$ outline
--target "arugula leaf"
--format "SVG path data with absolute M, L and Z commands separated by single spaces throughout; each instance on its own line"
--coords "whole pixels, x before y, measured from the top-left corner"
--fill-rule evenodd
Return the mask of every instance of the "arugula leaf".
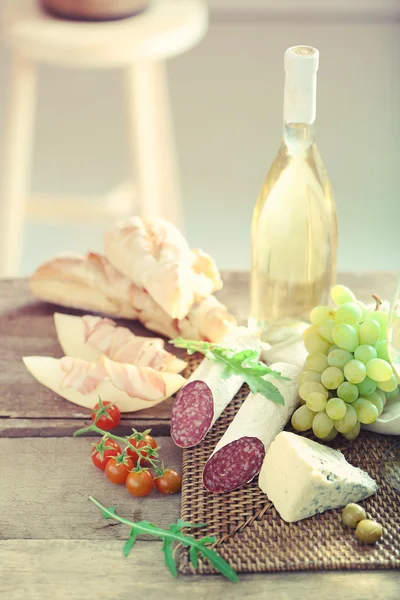
M 115 514 L 115 506 L 110 506 L 112 507 L 106 508 L 104 507 L 101 511 L 103 518 L 107 519 L 114 518 Z
M 180 519 L 179 518 L 176 524 L 179 528 L 185 528 L 183 527 L 192 528 L 201 528 L 206 527 L 206 523 L 193 523 L 185 522 Z
M 182 338 L 177 338 L 169 342 L 177 347 L 186 349 L 188 353 L 199 352 L 203 353 L 207 358 L 225 366 L 220 376 L 225 379 L 239 374 L 247 384 L 253 393 L 259 393 L 278 404 L 284 405 L 284 399 L 280 391 L 271 382 L 264 379 L 264 375 L 269 375 L 278 379 L 289 381 L 290 379 L 281 375 L 279 372 L 272 369 L 257 359 L 259 355 L 256 349 L 234 349 L 209 343 L 190 340 L 186 340 Z
M 255 394 L 259 393 L 266 397 L 274 402 L 283 406 L 285 405 L 284 399 L 280 391 L 269 381 L 260 378 L 256 380 L 245 377 L 244 380 L 248 384 L 251 391 Z
M 236 573 L 230 566 L 217 552 L 212 549 L 208 547 L 204 546 L 201 551 L 202 553 L 211 563 L 219 572 L 229 579 L 234 582 L 238 582 L 238 577 Z
M 138 534 L 148 534 L 163 540 L 162 548 L 165 558 L 165 563 L 174 577 L 177 577 L 177 569 L 173 554 L 173 542 L 177 541 L 184 546 L 189 547 L 190 561 L 196 569 L 198 562 L 198 555 L 201 554 L 204 558 L 208 559 L 219 572 L 232 581 L 236 582 L 238 578 L 236 573 L 230 566 L 217 552 L 206 545 L 216 542 L 215 536 L 206 536 L 200 539 L 196 539 L 191 535 L 183 534 L 181 530 L 184 527 L 201 528 L 207 525 L 203 523 L 199 524 L 187 523 L 179 519 L 177 522 L 170 525 L 168 530 L 160 528 L 153 524 L 143 520 L 138 522 L 133 522 L 115 513 L 115 507 L 106 508 L 97 500 L 90 495 L 89 498 L 100 510 L 105 518 L 112 518 L 117 521 L 130 527 L 130 537 L 125 543 L 123 549 L 124 557 L 128 556 L 134 544 Z
M 189 552 L 190 557 L 190 561 L 195 569 L 198 567 L 198 552 L 196 547 L 195 546 L 191 546 Z
M 173 557 L 172 541 L 168 539 L 165 539 L 162 548 L 163 551 L 165 556 L 165 563 L 174 577 L 177 577 L 177 570 L 175 561 Z
M 131 530 L 129 539 L 126 541 L 123 547 L 123 555 L 127 558 L 136 540 L 137 534 L 133 527 Z

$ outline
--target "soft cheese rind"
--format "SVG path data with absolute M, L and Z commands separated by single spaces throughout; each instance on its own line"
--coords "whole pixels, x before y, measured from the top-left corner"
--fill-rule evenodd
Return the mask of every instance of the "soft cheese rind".
M 294 522 L 334 508 L 345 506 L 349 503 L 361 501 L 376 492 L 377 484 L 367 473 L 349 464 L 345 459 L 342 453 L 301 436 L 288 432 L 281 432 L 272 443 L 265 457 L 259 476 L 259 487 L 266 493 L 280 515 L 286 522 Z

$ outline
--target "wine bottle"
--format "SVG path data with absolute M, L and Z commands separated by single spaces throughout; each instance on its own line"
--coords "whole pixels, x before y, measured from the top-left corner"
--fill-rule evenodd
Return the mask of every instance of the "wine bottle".
M 251 302 L 249 326 L 258 333 L 263 340 L 274 343 L 299 334 L 305 327 L 311 310 L 314 306 L 328 303 L 329 290 L 336 278 L 337 231 L 336 210 L 331 186 L 315 143 L 316 91 L 316 77 L 319 61 L 319 51 L 309 46 L 297 46 L 287 49 L 284 58 L 285 76 L 283 141 L 267 176 L 254 209 L 251 234 L 252 254 L 250 296 Z

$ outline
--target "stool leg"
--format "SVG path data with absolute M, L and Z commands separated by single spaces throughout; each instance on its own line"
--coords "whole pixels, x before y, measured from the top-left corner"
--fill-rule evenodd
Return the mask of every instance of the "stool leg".
M 31 156 L 31 145 L 33 137 L 35 98 L 35 86 L 36 74 L 34 64 L 24 57 L 16 56 L 12 60 L 8 104 L 5 118 L 4 137 L 4 150 L 2 170 L 0 178 L 0 277 L 8 277 L 19 274 L 23 243 L 26 204 L 28 192 Z
M 161 217 L 167 219 L 182 229 L 183 225 L 176 156 L 165 66 L 163 62 L 139 62 L 127 68 L 125 73 L 128 131 L 132 171 L 132 177 L 136 180 L 141 217 L 146 218 Z

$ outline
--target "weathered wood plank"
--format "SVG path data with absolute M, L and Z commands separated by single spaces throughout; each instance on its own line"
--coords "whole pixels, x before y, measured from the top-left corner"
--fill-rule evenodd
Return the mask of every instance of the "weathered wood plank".
M 336 600 L 339 596 L 345 600 L 373 599 L 378 600 L 399 600 L 400 574 L 394 571 L 358 572 L 328 572 L 240 575 L 239 583 L 233 584 L 220 576 L 181 576 L 175 581 L 163 563 L 161 543 L 157 542 L 150 544 L 138 541 L 128 559 L 123 559 L 121 551 L 122 541 L 109 540 L 106 545 L 98 541 L 74 540 L 12 540 L 0 542 L 0 597 L 9 600 L 83 600 L 96 600 L 104 598 L 114 598 L 118 600 L 128 598 L 155 600 L 172 597 L 177 600 L 195 599 L 232 600 L 257 600 L 261 597 L 273 600 L 321 600 Z
M 147 498 L 133 498 L 123 486 L 111 485 L 102 472 L 94 467 L 90 459 L 92 438 L 28 438 L 23 440 L 15 439 L 0 439 L 0 456 L 2 456 L 0 506 L 1 522 L 0 539 L 28 538 L 91 539 L 110 540 L 126 536 L 125 527 L 102 518 L 99 511 L 87 498 L 90 494 L 107 506 L 114 505 L 120 513 L 136 521 L 144 519 L 166 527 L 178 518 L 180 495 L 164 496 L 155 491 Z M 175 446 L 170 438 L 158 437 L 157 441 L 161 447 L 160 454 L 165 464 L 180 471 L 181 459 L 181 450 Z
M 0 438 L 47 437 L 70 437 L 78 429 L 86 426 L 90 424 L 90 420 L 76 419 L 65 419 L 51 417 L 47 418 L 33 418 L 29 419 L 19 418 L 0 418 Z M 134 426 L 139 432 L 151 427 L 153 435 L 166 436 L 170 435 L 170 426 L 169 419 L 142 418 L 138 412 L 130 419 L 122 419 L 119 427 L 114 430 L 117 435 L 127 435 Z

